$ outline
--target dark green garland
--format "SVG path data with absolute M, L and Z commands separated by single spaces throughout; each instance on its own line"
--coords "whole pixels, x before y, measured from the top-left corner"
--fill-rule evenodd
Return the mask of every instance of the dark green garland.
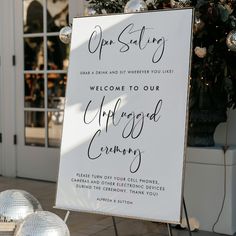
M 198 0 L 146 0 L 148 10 L 155 10 L 167 8 L 186 7 L 193 6 L 195 9 L 195 19 L 193 31 L 193 46 L 190 88 L 189 113 L 188 145 L 193 146 L 214 146 L 213 134 L 216 127 L 219 123 L 227 120 L 227 108 L 236 108 L 236 44 L 235 51 L 230 51 L 226 44 L 226 39 L 229 33 L 236 29 L 236 0 L 216 0 L 212 1 Z M 89 0 L 91 6 L 98 14 L 105 13 L 119 13 L 124 12 L 124 8 L 128 0 L 113 1 L 109 0 Z

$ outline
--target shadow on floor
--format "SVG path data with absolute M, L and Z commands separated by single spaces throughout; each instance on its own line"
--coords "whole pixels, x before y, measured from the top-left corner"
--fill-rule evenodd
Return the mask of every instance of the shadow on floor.
M 60 210 L 53 208 L 55 201 L 56 185 L 55 183 L 31 180 L 25 179 L 0 177 L 0 192 L 9 189 L 19 189 L 24 190 L 28 192 L 38 199 L 42 206 L 44 210 L 53 212 L 58 215 L 59 215 L 63 220 L 66 214 L 66 211 Z M 112 218 L 107 216 L 84 213 L 71 212 L 68 219 L 67 224 L 70 230 L 71 236 L 111 236 L 115 235 Z M 136 220 L 121 218 L 116 218 L 117 227 L 119 236 L 168 236 L 167 224 L 149 222 L 140 220 Z M 192 232 L 192 236 L 218 236 L 219 234 L 203 231 L 196 232 Z M 189 232 L 186 230 L 180 230 L 173 228 L 173 236 L 189 236 Z

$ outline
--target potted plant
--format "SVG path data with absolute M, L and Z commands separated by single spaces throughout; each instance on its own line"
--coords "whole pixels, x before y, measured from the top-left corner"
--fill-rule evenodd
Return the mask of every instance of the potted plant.
M 214 146 L 214 141 L 213 137 L 216 126 L 221 122 L 225 122 L 227 119 L 226 113 L 228 108 L 235 108 L 236 104 L 236 72 L 235 68 L 236 54 L 236 32 L 233 30 L 236 25 L 236 13 L 234 9 L 234 3 L 230 1 L 202 1 L 198 0 L 195 5 L 195 15 L 192 62 L 190 95 L 189 114 L 189 127 L 188 144 L 191 146 Z

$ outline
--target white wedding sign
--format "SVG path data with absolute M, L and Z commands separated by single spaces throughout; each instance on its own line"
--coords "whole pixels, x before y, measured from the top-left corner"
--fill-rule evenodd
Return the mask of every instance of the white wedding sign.
M 182 189 L 186 131 L 186 118 L 188 101 L 189 71 L 191 52 L 192 18 L 193 9 L 179 9 L 144 13 L 113 15 L 79 18 L 74 19 L 73 26 L 64 121 L 56 203 L 57 208 L 80 211 L 166 222 L 179 222 L 181 217 Z

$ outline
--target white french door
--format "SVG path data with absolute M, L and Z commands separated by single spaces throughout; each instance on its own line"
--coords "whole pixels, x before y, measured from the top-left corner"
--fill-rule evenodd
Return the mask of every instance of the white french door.
M 2 113 L 3 115 L 2 104 L 3 99 L 2 96 L 2 87 L 3 89 L 2 79 L 3 75 L 2 74 L 2 62 L 1 64 L 2 58 L 2 37 L 0 37 L 0 175 L 2 175 L 3 164 L 2 159 L 3 161 L 2 144 Z M 3 32 L 2 22 L 1 9 L 0 12 L 0 32 Z
M 67 83 L 67 74 L 69 50 L 69 46 L 61 43 L 58 36 L 60 28 L 68 24 L 69 16 L 69 9 L 75 9 L 70 6 L 74 1 L 77 6 L 78 4 L 75 0 L 17 0 L 15 10 L 16 28 L 16 56 L 17 60 L 16 67 L 16 92 L 17 96 L 16 107 L 17 144 L 16 148 L 17 162 L 17 176 L 22 177 L 55 181 L 57 177 L 57 173 L 59 164 L 59 151 L 61 138 L 64 108 L 66 81 Z
M 2 0 L 0 3 L 0 54 L 1 58 L 0 67 L 0 132 L 2 135 L 2 143 L 0 143 L 0 169 L 2 175 L 12 176 L 16 176 L 16 171 L 15 146 L 13 140 L 15 133 L 15 70 L 13 61 L 14 57 L 14 0 Z

